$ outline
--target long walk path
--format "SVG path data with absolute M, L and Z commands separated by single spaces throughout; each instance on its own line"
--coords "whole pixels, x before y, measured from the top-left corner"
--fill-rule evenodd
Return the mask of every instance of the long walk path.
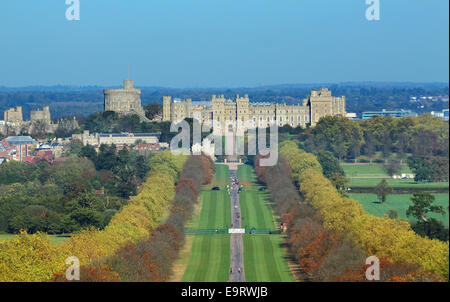
M 232 233 L 230 237 L 230 254 L 231 258 L 230 267 L 230 282 L 245 282 L 244 271 L 244 264 L 243 253 L 244 251 L 242 234 L 238 234 Z M 230 176 L 231 180 L 230 187 L 231 213 L 232 220 L 233 226 L 232 228 L 237 229 L 241 229 L 241 213 L 239 201 L 239 188 L 237 176 L 237 165 L 230 165 Z

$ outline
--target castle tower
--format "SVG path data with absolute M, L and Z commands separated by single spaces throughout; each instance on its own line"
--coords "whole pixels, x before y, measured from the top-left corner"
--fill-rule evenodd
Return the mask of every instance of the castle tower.
M 321 88 L 320 91 L 311 91 L 311 95 L 309 97 L 309 102 L 308 102 L 310 114 L 310 120 L 311 126 L 316 125 L 320 118 L 326 116 L 333 116 L 331 115 L 340 116 L 345 116 L 345 97 L 333 97 L 330 91 L 326 88 Z
M 126 115 L 131 114 L 137 114 L 142 117 L 145 117 L 145 113 L 143 108 L 142 108 L 140 96 L 142 90 L 134 88 L 134 81 L 130 80 L 124 80 L 124 89 L 104 89 L 104 111 L 113 111 L 122 114 Z
M 10 109 L 5 111 L 4 114 L 4 121 L 13 123 L 22 122 L 23 120 L 22 108 L 21 106 L 17 106 L 15 109 L 13 108 Z
M 38 110 L 32 111 L 30 113 L 30 120 L 31 122 L 42 121 L 49 125 L 51 124 L 51 119 L 49 106 L 45 106 L 42 110 Z
M 247 94 L 245 94 L 244 97 L 239 97 L 239 95 L 236 96 L 236 112 L 238 126 L 240 123 L 244 128 L 245 129 L 245 123 L 246 123 L 250 120 L 249 103 L 249 98 Z
M 186 105 L 185 112 L 186 110 L 186 115 L 188 118 L 192 118 L 193 117 L 192 112 L 192 100 L 193 99 L 190 98 L 186 99 Z
M 171 109 L 172 97 L 170 96 L 163 96 L 163 121 L 170 121 L 172 120 L 171 113 Z

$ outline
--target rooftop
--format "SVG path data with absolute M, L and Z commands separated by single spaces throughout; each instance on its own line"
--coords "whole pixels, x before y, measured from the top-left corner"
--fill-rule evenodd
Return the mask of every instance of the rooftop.
M 111 134 L 105 133 L 100 133 L 99 136 L 102 137 L 154 137 L 152 136 L 160 137 L 161 135 L 160 131 L 155 133 L 109 133 Z
M 12 145 L 31 144 L 37 143 L 36 142 L 32 137 L 28 136 L 11 136 L 6 139 L 9 144 Z

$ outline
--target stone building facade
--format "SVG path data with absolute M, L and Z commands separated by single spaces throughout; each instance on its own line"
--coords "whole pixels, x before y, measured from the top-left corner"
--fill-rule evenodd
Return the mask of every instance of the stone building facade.
M 132 145 L 136 143 L 136 141 L 141 141 L 148 144 L 158 144 L 162 133 L 100 133 L 96 133 L 90 134 L 88 130 L 86 130 L 80 134 L 73 134 L 71 139 L 81 141 L 84 145 L 88 145 L 98 146 L 102 144 L 112 145 L 111 144 L 121 145 L 123 144 Z
M 21 106 L 17 106 L 19 107 L 9 109 L 9 110 L 4 111 L 4 121 L 8 123 L 19 123 L 23 121 L 22 107 Z
M 228 100 L 222 95 L 213 95 L 211 99 L 210 105 L 194 105 L 191 99 L 184 100 L 174 100 L 169 96 L 163 97 L 163 121 L 177 122 L 187 118 L 196 118 L 204 123 L 207 122 L 216 121 L 223 130 L 227 128 L 231 130 L 231 126 L 226 124 L 230 121 L 237 124 L 241 123 L 255 127 L 269 127 L 271 123 L 275 123 L 279 126 L 289 125 L 293 127 L 306 127 L 308 123 L 313 126 L 324 116 L 346 116 L 345 103 L 345 96 L 335 98 L 327 88 L 323 88 L 318 91 L 311 91 L 310 95 L 297 104 L 291 105 L 275 103 L 251 103 L 248 96 L 240 97 L 238 94 L 234 100 Z
M 51 121 L 50 110 L 49 106 L 45 106 L 42 110 L 38 110 L 32 111 L 30 113 L 30 120 L 33 124 L 33 122 L 42 121 L 49 125 L 51 124 Z
M 124 89 L 104 89 L 104 111 L 113 111 L 123 115 L 136 114 L 142 119 L 146 119 L 144 110 L 141 104 L 141 90 L 134 87 L 134 81 L 130 80 L 124 80 Z

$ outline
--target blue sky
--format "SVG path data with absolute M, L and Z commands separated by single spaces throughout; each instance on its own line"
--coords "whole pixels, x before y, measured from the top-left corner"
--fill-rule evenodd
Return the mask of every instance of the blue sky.
M 129 64 L 131 68 L 131 76 L 139 86 L 194 87 L 233 87 L 288 83 L 309 83 L 355 81 L 376 81 L 449 82 L 449 0 L 381 0 L 381 20 L 369 22 L 365 19 L 366 0 L 86 0 L 80 0 L 80 21 L 65 20 L 66 0 L 0 0 L 0 86 L 51 85 L 119 85 L 127 77 Z

